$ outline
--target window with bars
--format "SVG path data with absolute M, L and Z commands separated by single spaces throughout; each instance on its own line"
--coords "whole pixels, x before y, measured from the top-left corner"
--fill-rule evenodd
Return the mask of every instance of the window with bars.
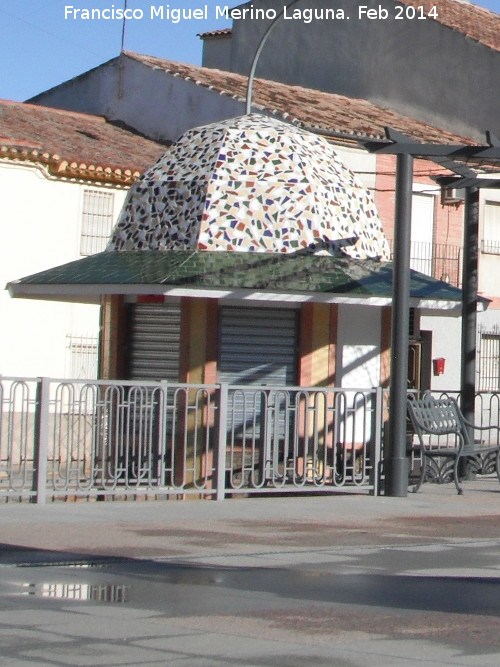
M 66 377 L 76 379 L 93 379 L 97 378 L 98 372 L 98 337 L 91 335 L 84 335 L 66 334 L 66 347 L 67 351 L 66 364 Z
M 83 194 L 82 221 L 80 243 L 80 254 L 86 256 L 94 254 L 105 250 L 106 246 L 112 230 L 114 214 L 114 193 L 86 189 Z
M 479 378 L 479 385 L 478 389 L 481 391 L 496 391 L 500 390 L 500 329 L 496 328 L 491 331 L 484 331 L 480 333 L 478 354 Z
M 484 208 L 483 228 L 482 251 L 485 253 L 500 254 L 500 202 L 486 201 Z

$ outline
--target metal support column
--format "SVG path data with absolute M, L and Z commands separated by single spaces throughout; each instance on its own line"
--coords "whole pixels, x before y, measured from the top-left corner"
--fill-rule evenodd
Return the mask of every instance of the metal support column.
M 475 187 L 466 188 L 463 242 L 464 252 L 462 279 L 462 362 L 461 385 L 461 408 L 466 419 L 474 422 L 474 411 L 476 380 L 476 353 L 478 269 L 479 228 L 479 189 Z
M 391 350 L 391 381 L 389 405 L 389 422 L 387 452 L 385 459 L 385 496 L 406 497 L 408 486 L 409 462 L 406 450 L 406 410 L 409 336 L 410 268 L 411 217 L 413 169 L 413 157 L 408 154 L 399 154 L 397 158 L 393 272 Z
M 47 481 L 48 459 L 49 427 L 50 380 L 46 377 L 42 377 L 38 379 L 34 428 L 34 490 L 35 494 L 33 500 L 38 504 L 45 504 L 47 499 Z

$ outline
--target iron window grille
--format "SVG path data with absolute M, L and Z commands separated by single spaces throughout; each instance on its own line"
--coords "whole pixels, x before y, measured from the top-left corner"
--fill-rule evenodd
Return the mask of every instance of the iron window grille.
M 483 238 L 481 244 L 481 249 L 483 253 L 492 254 L 500 254 L 500 202 L 486 201 L 484 207 Z
M 479 332 L 478 359 L 478 372 L 479 376 L 478 381 L 480 391 L 498 391 L 500 388 L 500 327 L 496 326 L 489 330 L 483 330 Z
M 94 254 L 105 250 L 109 238 L 112 230 L 114 215 L 114 193 L 85 189 L 83 195 L 82 220 L 80 243 L 80 254 L 86 256 Z
M 66 365 L 66 376 L 75 379 L 96 379 L 98 374 L 98 340 L 97 336 L 89 335 L 84 335 L 66 334 L 66 341 L 67 356 Z

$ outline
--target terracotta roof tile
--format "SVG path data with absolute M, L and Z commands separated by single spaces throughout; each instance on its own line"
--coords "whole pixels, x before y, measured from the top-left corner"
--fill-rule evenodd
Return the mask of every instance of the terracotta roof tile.
M 222 29 L 209 31 L 197 34 L 202 39 L 209 37 L 230 35 L 232 32 L 231 28 L 225 28 L 227 29 Z
M 51 165 L 58 174 L 67 168 L 91 174 L 122 174 L 121 180 L 127 175 L 143 171 L 158 159 L 165 151 L 165 146 L 108 122 L 102 117 L 60 110 L 41 106 L 4 100 L 0 100 L 0 155 L 39 160 Z
M 384 137 L 384 127 L 388 126 L 412 136 L 415 140 L 438 143 L 461 143 L 467 140 L 449 132 L 441 130 L 423 122 L 407 117 L 364 100 L 260 79 L 254 81 L 254 107 L 303 124 L 349 135 L 354 139 L 358 137 Z M 198 85 L 241 100 L 245 100 L 247 77 L 239 74 L 178 63 L 151 56 L 127 52 L 126 55 L 150 67 L 161 69 L 173 76 L 179 76 Z
M 422 6 L 427 13 L 434 5 L 437 9 L 438 15 L 437 21 L 446 26 L 462 34 L 495 50 L 500 51 L 500 14 L 495 13 L 471 3 L 464 2 L 460 0 L 393 0 L 397 2 L 417 7 Z
M 500 15 L 472 3 L 468 3 L 461 0 L 394 0 L 394 2 L 423 8 L 426 14 L 435 6 L 438 14 L 436 19 L 439 23 L 460 33 L 495 50 L 500 50 Z M 202 38 L 220 35 L 226 35 L 231 33 L 231 28 L 211 31 L 198 35 Z

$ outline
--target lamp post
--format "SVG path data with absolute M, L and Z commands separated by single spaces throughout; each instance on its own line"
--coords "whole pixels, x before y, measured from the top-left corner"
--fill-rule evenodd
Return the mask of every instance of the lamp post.
M 251 113 L 253 86 L 256 68 L 263 48 L 271 32 L 287 10 L 300 1 L 301 0 L 294 0 L 283 6 L 282 9 L 274 18 L 263 34 L 259 42 L 255 53 L 253 57 L 247 83 L 246 100 L 246 114 Z

